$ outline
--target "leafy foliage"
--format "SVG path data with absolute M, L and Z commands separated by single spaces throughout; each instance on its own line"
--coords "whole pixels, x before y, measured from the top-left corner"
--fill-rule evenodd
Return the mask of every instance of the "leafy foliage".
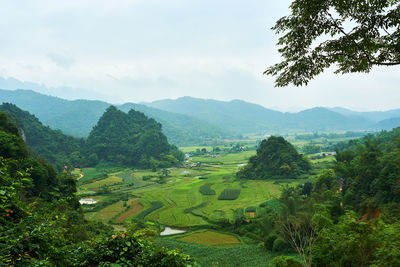
M 46 158 L 49 162 L 56 165 L 61 170 L 64 165 L 80 166 L 81 158 L 80 148 L 84 145 L 84 140 L 65 135 L 60 130 L 53 130 L 46 126 L 45 126 L 34 116 L 12 104 L 5 103 L 0 106 L 0 111 L 5 112 L 8 116 L 17 126 L 22 135 L 26 140 L 27 144 L 38 156 Z
M 400 202 L 399 194 L 400 190 L 399 180 L 400 174 L 400 142 L 399 127 L 390 132 L 385 132 L 380 134 L 375 138 L 365 139 L 364 144 L 359 143 L 355 148 L 341 151 L 337 151 L 336 160 L 335 171 L 340 178 L 343 184 L 344 202 L 349 205 L 361 210 L 374 209 L 383 204 L 394 202 Z
M 240 170 L 237 174 L 238 177 L 250 179 L 286 178 L 296 178 L 300 175 L 307 172 L 311 167 L 309 161 L 296 151 L 294 147 L 282 137 L 276 137 L 272 136 L 267 140 L 263 140 L 260 146 L 257 150 L 257 154 L 249 159 L 249 163 Z
M 79 247 L 76 251 L 77 257 L 74 257 L 71 265 L 76 266 L 116 266 L 113 264 L 118 264 L 118 266 L 152 266 L 156 267 L 160 266 L 171 267 L 186 266 L 195 262 L 188 256 L 180 253 L 176 250 L 169 251 L 165 248 L 157 248 L 150 242 L 141 238 L 140 239 L 140 234 L 133 234 L 129 232 L 125 233 L 99 238 L 94 241 Z
M 333 65 L 338 66 L 336 73 L 363 72 L 369 72 L 374 65 L 394 66 L 400 64 L 400 50 L 399 46 L 400 24 L 400 1 L 334 1 L 294 0 L 290 6 L 291 14 L 278 20 L 273 29 L 279 34 L 284 34 L 279 40 L 278 45 L 284 46 L 278 50 L 283 57 L 283 61 L 268 68 L 265 73 L 276 76 L 276 86 L 285 86 L 291 83 L 297 86 L 306 84 L 314 77 Z

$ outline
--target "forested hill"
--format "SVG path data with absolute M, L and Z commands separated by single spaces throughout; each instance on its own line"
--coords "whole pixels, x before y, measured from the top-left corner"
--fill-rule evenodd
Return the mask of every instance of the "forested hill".
M 267 140 L 263 140 L 257 150 L 257 154 L 251 157 L 247 165 L 243 166 L 237 174 L 238 177 L 248 179 L 276 179 L 297 178 L 302 174 L 307 173 L 311 168 L 310 162 L 302 155 L 297 152 L 296 148 L 282 137 L 276 137 L 272 136 Z
M 100 161 L 117 164 L 135 166 L 154 169 L 158 167 L 166 167 L 174 165 L 183 159 L 182 153 L 175 147 L 168 144 L 167 138 L 161 131 L 161 125 L 153 119 L 146 117 L 143 113 L 133 110 L 125 113 L 113 106 L 109 106 L 91 132 L 87 140 L 85 152 L 89 157 L 89 161 L 92 165 L 96 164 Z
M 191 116 L 166 111 L 138 104 L 131 103 L 126 103 L 117 107 L 122 111 L 127 112 L 132 109 L 142 112 L 147 116 L 154 119 L 162 124 L 162 131 L 167 136 L 170 143 L 179 145 L 198 144 L 204 143 L 212 139 L 223 139 L 237 136 L 238 134 L 231 131 L 209 123 Z
M 80 150 L 84 143 L 85 140 L 65 135 L 59 130 L 54 130 L 44 125 L 33 115 L 26 111 L 24 111 L 12 104 L 5 103 L 0 106 L 0 111 L 6 113 L 11 121 L 18 126 L 25 139 L 27 144 L 38 156 L 46 158 L 50 163 L 54 164 L 59 168 L 66 164 L 76 165 L 79 161 L 80 155 Z
M 5 102 L 12 103 L 23 109 L 28 111 L 36 116 L 45 124 L 54 129 L 59 129 L 63 132 L 77 137 L 87 137 L 95 124 L 110 104 L 102 101 L 84 100 L 76 100 L 72 101 L 50 96 L 43 95 L 30 90 L 17 90 L 13 91 L 0 89 L 0 103 Z M 162 123 L 163 127 L 163 132 L 167 135 L 169 142 L 179 145 L 184 145 L 200 143 L 211 139 L 226 138 L 232 137 L 234 134 L 227 130 L 190 116 L 168 112 L 142 105 L 128 103 L 117 107 L 124 111 L 128 111 L 133 108 Z

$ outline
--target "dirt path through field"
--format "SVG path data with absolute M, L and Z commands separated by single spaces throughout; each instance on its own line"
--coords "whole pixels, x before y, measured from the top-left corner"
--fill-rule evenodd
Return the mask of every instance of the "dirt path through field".
M 120 223 L 126 220 L 126 219 L 134 214 L 135 214 L 142 210 L 143 206 L 142 205 L 138 203 L 139 198 L 129 200 L 127 204 L 132 206 L 132 208 L 120 215 L 115 221 L 118 223 Z

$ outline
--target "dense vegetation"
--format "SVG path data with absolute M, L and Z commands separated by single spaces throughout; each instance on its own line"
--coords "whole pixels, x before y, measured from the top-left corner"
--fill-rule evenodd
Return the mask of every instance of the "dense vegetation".
M 46 158 L 51 163 L 58 167 L 60 170 L 64 165 L 77 166 L 80 162 L 80 153 L 81 149 L 84 144 L 84 140 L 65 135 L 60 130 L 53 130 L 48 127 L 43 125 L 36 117 L 12 104 L 5 103 L 0 106 L 0 111 L 5 112 L 11 120 L 17 125 L 30 149 L 32 149 L 38 156 Z
M 191 262 L 190 258 L 175 251 L 171 252 L 161 248 L 157 248 L 150 242 L 145 240 L 138 234 L 129 231 L 118 235 L 112 235 L 110 228 L 101 224 L 91 223 L 85 220 L 76 196 L 76 183 L 75 178 L 67 173 L 57 175 L 55 171 L 46 161 L 31 156 L 23 140 L 17 127 L 9 121 L 4 113 L 0 113 L 0 250 L 0 265 L 19 266 L 87 266 L 91 265 L 106 266 L 116 263 L 121 265 L 172 266 L 183 266 Z
M 273 251 L 294 251 L 298 253 L 300 261 L 303 266 L 400 266 L 400 257 L 397 250 L 400 245 L 400 238 L 395 234 L 400 228 L 400 219 L 399 215 L 400 203 L 399 192 L 400 127 L 389 132 L 383 132 L 375 137 L 367 137 L 355 144 L 351 142 L 347 149 L 337 151 L 336 160 L 331 170 L 325 170 L 313 183 L 307 182 L 296 187 L 287 187 L 283 188 L 279 206 L 272 208 L 267 208 L 265 214 L 250 224 L 239 221 L 240 225 L 236 230 L 245 233 L 258 233 L 262 236 L 266 248 Z M 293 259 L 283 257 L 279 261 L 282 266 Z
M 143 113 L 133 110 L 126 113 L 119 110 L 114 106 L 110 106 L 102 116 L 88 137 L 86 145 L 86 152 L 92 165 L 102 162 L 142 167 L 155 169 L 159 167 L 163 167 L 175 165 L 183 159 L 183 155 L 176 147 L 169 144 L 166 137 L 161 131 L 161 125 L 153 119 L 147 118 Z
M 250 179 L 260 179 L 283 178 L 296 178 L 305 173 L 311 168 L 309 161 L 300 154 L 297 151 L 294 147 L 282 137 L 276 137 L 272 136 L 267 140 L 263 140 L 257 150 L 257 154 L 249 159 L 249 163 L 240 170 L 237 174 L 238 177 Z

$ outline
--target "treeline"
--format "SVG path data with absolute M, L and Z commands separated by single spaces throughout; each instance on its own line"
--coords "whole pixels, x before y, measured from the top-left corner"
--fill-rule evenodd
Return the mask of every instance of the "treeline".
M 302 141 L 309 141 L 320 138 L 332 139 L 347 138 L 356 138 L 365 136 L 366 132 L 360 132 L 348 131 L 344 133 L 322 133 L 304 134 L 296 135 L 295 138 L 295 140 Z
M 185 266 L 193 261 L 190 258 L 175 251 L 170 252 L 163 248 L 158 248 L 138 234 L 130 230 L 124 233 L 114 235 L 111 228 L 100 223 L 89 222 L 85 219 L 76 195 L 76 179 L 67 172 L 58 175 L 51 165 L 44 159 L 38 158 L 30 153 L 17 126 L 9 122 L 5 114 L 0 112 L 0 266 L 109 266 L 113 265 L 124 266 Z
M 112 106 L 108 108 L 92 131 L 87 140 L 77 138 L 63 134 L 60 130 L 53 130 L 43 124 L 34 116 L 12 104 L 5 103 L 0 106 L 0 111 L 6 112 L 9 118 L 16 124 L 22 135 L 25 139 L 30 149 L 37 155 L 45 158 L 60 171 L 65 168 L 70 169 L 76 167 L 94 166 L 100 163 L 147 168 L 169 167 L 177 164 L 183 160 L 183 155 L 176 147 L 169 144 L 166 137 L 161 131 L 161 125 L 154 120 L 148 118 L 142 113 L 132 110 L 127 113 L 121 111 Z

